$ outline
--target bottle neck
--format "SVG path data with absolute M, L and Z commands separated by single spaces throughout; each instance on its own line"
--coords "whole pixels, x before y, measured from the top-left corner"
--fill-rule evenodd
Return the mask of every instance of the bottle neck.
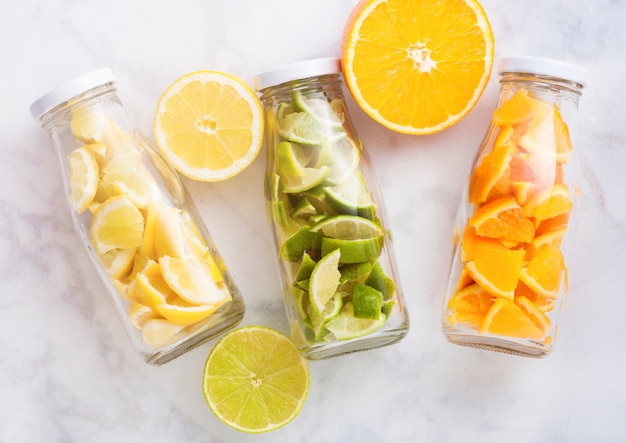
M 342 84 L 340 74 L 337 73 L 311 77 L 304 79 L 295 80 L 266 88 L 262 90 L 261 101 L 264 102 L 276 100 L 283 101 L 288 99 L 293 91 L 298 90 L 304 93 L 311 93 L 323 91 L 332 91 L 334 96 L 342 94 L 341 85 Z
M 51 132 L 56 128 L 68 124 L 71 119 L 72 113 L 76 109 L 89 106 L 95 102 L 108 104 L 111 103 L 121 104 L 116 92 L 116 88 L 113 82 L 90 89 L 59 104 L 44 114 L 40 117 L 41 125 L 46 131 Z
M 582 95 L 582 84 L 570 81 L 561 78 L 534 74 L 514 72 L 501 73 L 500 83 L 503 90 L 517 90 L 523 88 L 534 91 L 538 95 L 551 97 L 551 101 L 556 103 L 566 101 L 577 105 L 579 97 Z

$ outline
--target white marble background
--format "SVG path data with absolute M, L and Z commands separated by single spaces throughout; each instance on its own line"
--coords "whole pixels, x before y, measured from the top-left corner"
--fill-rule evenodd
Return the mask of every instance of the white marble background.
M 0 442 L 458 442 L 626 442 L 626 207 L 625 203 L 626 167 L 626 2 L 619 0 L 482 0 L 496 37 L 496 57 L 513 54 L 548 56 L 576 63 L 589 70 L 589 84 L 581 101 L 578 149 L 585 153 L 583 212 L 580 219 L 579 253 L 571 268 L 571 290 L 554 354 L 543 360 L 509 356 L 450 345 L 440 331 L 439 321 L 453 217 L 462 184 L 493 107 L 498 88 L 495 74 L 476 108 L 459 124 L 434 136 L 416 137 L 395 134 L 374 123 L 350 101 L 354 122 L 372 158 L 386 199 L 389 224 L 394 233 L 398 266 L 412 321 L 410 333 L 403 342 L 387 348 L 310 364 L 312 380 L 309 398 L 297 419 L 285 428 L 259 436 L 242 435 L 219 422 L 206 406 L 200 387 L 203 364 L 213 343 L 209 343 L 160 368 L 151 367 L 136 357 L 70 225 L 57 160 L 44 133 L 28 114 L 29 103 L 57 84 L 96 67 L 111 66 L 118 78 L 119 93 L 139 127 L 150 135 L 153 110 L 162 91 L 175 77 L 203 67 L 225 71 L 251 82 L 255 74 L 278 65 L 321 56 L 338 55 L 343 25 L 356 0 L 291 1 L 287 0 L 188 1 L 0 0 L 0 309 Z M 265 218 L 262 188 L 264 151 L 248 170 L 228 181 L 211 185 L 186 181 L 248 304 L 243 325 L 267 325 L 286 332 L 269 225 Z

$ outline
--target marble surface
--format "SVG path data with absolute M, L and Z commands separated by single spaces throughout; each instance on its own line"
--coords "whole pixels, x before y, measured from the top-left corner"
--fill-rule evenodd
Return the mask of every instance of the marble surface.
M 206 68 L 227 71 L 251 83 L 255 74 L 282 64 L 316 57 L 338 55 L 343 24 L 357 0 L 290 1 L 286 0 L 186 1 L 5 0 L 0 3 L 1 81 L 0 136 L 0 442 L 252 442 L 443 442 L 466 441 L 509 442 L 626 442 L 626 293 L 626 213 L 625 190 L 626 140 L 624 80 L 626 76 L 626 2 L 612 0 L 482 1 L 496 36 L 496 56 L 519 54 L 552 57 L 579 64 L 589 71 L 589 84 L 581 100 L 577 147 L 584 155 L 579 251 L 571 269 L 571 288 L 554 353 L 542 361 L 453 346 L 444 339 L 439 323 L 453 217 L 466 173 L 488 122 L 499 89 L 495 74 L 476 108 L 459 124 L 437 135 L 418 137 L 396 134 L 371 121 L 351 100 L 349 106 L 357 129 L 372 158 L 385 197 L 389 224 L 394 234 L 398 269 L 411 317 L 411 333 L 400 343 L 386 348 L 310 364 L 312 389 L 298 419 L 276 432 L 257 436 L 244 435 L 218 422 L 206 405 L 200 387 L 203 364 L 214 342 L 210 342 L 164 366 L 151 368 L 135 355 L 70 224 L 57 159 L 44 133 L 27 112 L 32 100 L 73 76 L 104 66 L 112 67 L 117 77 L 120 96 L 139 127 L 150 135 L 153 110 L 162 91 L 172 80 L 189 71 Z M 236 178 L 216 184 L 185 182 L 248 304 L 242 325 L 264 325 L 288 332 L 273 255 L 271 228 L 265 218 L 262 188 L 265 153 Z

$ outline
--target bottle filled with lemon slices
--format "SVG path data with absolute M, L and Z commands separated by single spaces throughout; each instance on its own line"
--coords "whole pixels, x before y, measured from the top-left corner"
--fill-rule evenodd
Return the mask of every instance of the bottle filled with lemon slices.
M 177 174 L 162 157 L 152 143 L 134 127 L 116 92 L 115 79 L 111 70 L 106 68 L 90 72 L 66 83 L 35 101 L 29 110 L 47 132 L 58 154 L 73 222 L 138 353 L 150 364 L 159 365 L 169 361 L 239 323 L 244 314 L 244 303 L 194 205 Z
M 265 191 L 269 217 L 273 224 L 283 287 L 283 296 L 293 339 L 303 355 L 310 359 L 321 359 L 351 352 L 383 346 L 399 341 L 408 333 L 409 321 L 394 264 L 391 237 L 385 225 L 381 195 L 370 166 L 368 157 L 352 125 L 341 87 L 341 65 L 337 58 L 325 58 L 296 63 L 261 74 L 255 78 L 255 87 L 260 93 L 265 112 L 267 161 Z
M 573 143 L 579 97 L 585 84 L 586 71 L 576 66 L 548 59 L 532 57 L 509 57 L 501 60 L 499 66 L 501 90 L 495 111 L 466 183 L 455 223 L 454 250 L 442 318 L 444 335 L 453 343 L 525 356 L 544 357 L 552 351 L 559 321 L 568 287 L 568 268 L 572 254 L 573 230 L 580 199 L 580 177 L 579 154 Z

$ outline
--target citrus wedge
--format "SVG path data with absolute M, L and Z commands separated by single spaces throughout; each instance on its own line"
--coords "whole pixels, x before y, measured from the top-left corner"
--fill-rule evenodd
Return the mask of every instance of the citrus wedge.
M 97 191 L 99 182 L 99 168 L 94 153 L 85 147 L 80 147 L 71 152 L 68 158 L 70 177 L 70 203 L 75 212 L 81 213 L 85 211 L 92 203 Z
M 90 228 L 90 235 L 93 243 L 99 254 L 103 254 L 113 249 L 130 249 L 139 247 L 141 245 L 144 231 L 144 218 L 142 214 L 129 198 L 123 195 L 120 195 L 107 200 L 99 206 L 94 215 Z

